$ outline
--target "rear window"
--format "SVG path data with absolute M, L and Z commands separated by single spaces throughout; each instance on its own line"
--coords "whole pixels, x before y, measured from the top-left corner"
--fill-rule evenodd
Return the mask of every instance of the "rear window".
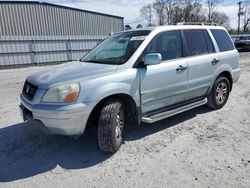
M 217 29 L 211 29 L 211 31 L 216 41 L 220 51 L 222 52 L 227 51 L 233 50 L 235 49 L 231 39 L 230 38 L 226 31 Z
M 183 32 L 185 37 L 186 43 L 187 44 L 188 56 L 191 56 L 205 54 L 210 53 L 214 51 L 213 48 L 213 44 L 212 44 L 210 39 L 208 35 L 207 37 L 206 34 L 204 30 L 184 30 Z

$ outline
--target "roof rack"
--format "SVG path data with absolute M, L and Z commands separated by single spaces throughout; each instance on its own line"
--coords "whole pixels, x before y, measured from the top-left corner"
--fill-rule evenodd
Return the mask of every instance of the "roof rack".
M 176 24 L 179 25 L 207 25 L 214 26 L 218 26 L 218 24 L 216 23 L 210 23 L 196 22 L 180 22 Z

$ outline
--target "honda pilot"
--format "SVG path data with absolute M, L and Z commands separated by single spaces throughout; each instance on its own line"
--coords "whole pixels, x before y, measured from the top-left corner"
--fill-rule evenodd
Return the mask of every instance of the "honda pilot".
M 239 55 L 228 33 L 223 27 L 202 25 L 178 25 L 176 26 L 165 26 L 126 31 L 114 34 L 106 39 L 79 60 L 58 65 L 38 73 L 28 76 L 24 84 L 23 90 L 20 96 L 21 101 L 20 110 L 23 119 L 31 124 L 40 124 L 53 133 L 71 136 L 78 136 L 83 134 L 86 127 L 97 126 L 97 140 L 102 151 L 113 153 L 117 151 L 123 142 L 124 134 L 124 127 L 135 125 L 140 125 L 141 122 L 152 123 L 199 106 L 204 105 L 214 109 L 220 109 L 226 104 L 234 83 L 240 79 Z

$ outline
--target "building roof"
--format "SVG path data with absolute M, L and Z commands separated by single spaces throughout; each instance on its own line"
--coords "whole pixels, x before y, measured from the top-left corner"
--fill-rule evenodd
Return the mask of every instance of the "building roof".
M 97 12 L 93 11 L 86 10 L 82 9 L 69 7 L 61 5 L 55 4 L 39 1 L 0 1 L 0 4 L 34 4 L 50 6 L 66 9 L 68 9 L 76 11 L 84 12 L 94 14 L 105 16 L 112 17 L 120 19 L 124 19 L 124 17 L 113 15 L 102 13 Z

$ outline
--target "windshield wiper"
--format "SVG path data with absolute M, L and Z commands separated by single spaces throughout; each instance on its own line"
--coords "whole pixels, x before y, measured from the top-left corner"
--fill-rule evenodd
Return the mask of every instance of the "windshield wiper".
M 95 63 L 104 64 L 117 65 L 121 63 L 117 62 L 107 61 L 93 60 L 80 60 L 83 62 Z
M 81 60 L 84 62 L 97 63 L 101 63 L 101 64 L 105 63 L 105 62 L 97 60 Z

